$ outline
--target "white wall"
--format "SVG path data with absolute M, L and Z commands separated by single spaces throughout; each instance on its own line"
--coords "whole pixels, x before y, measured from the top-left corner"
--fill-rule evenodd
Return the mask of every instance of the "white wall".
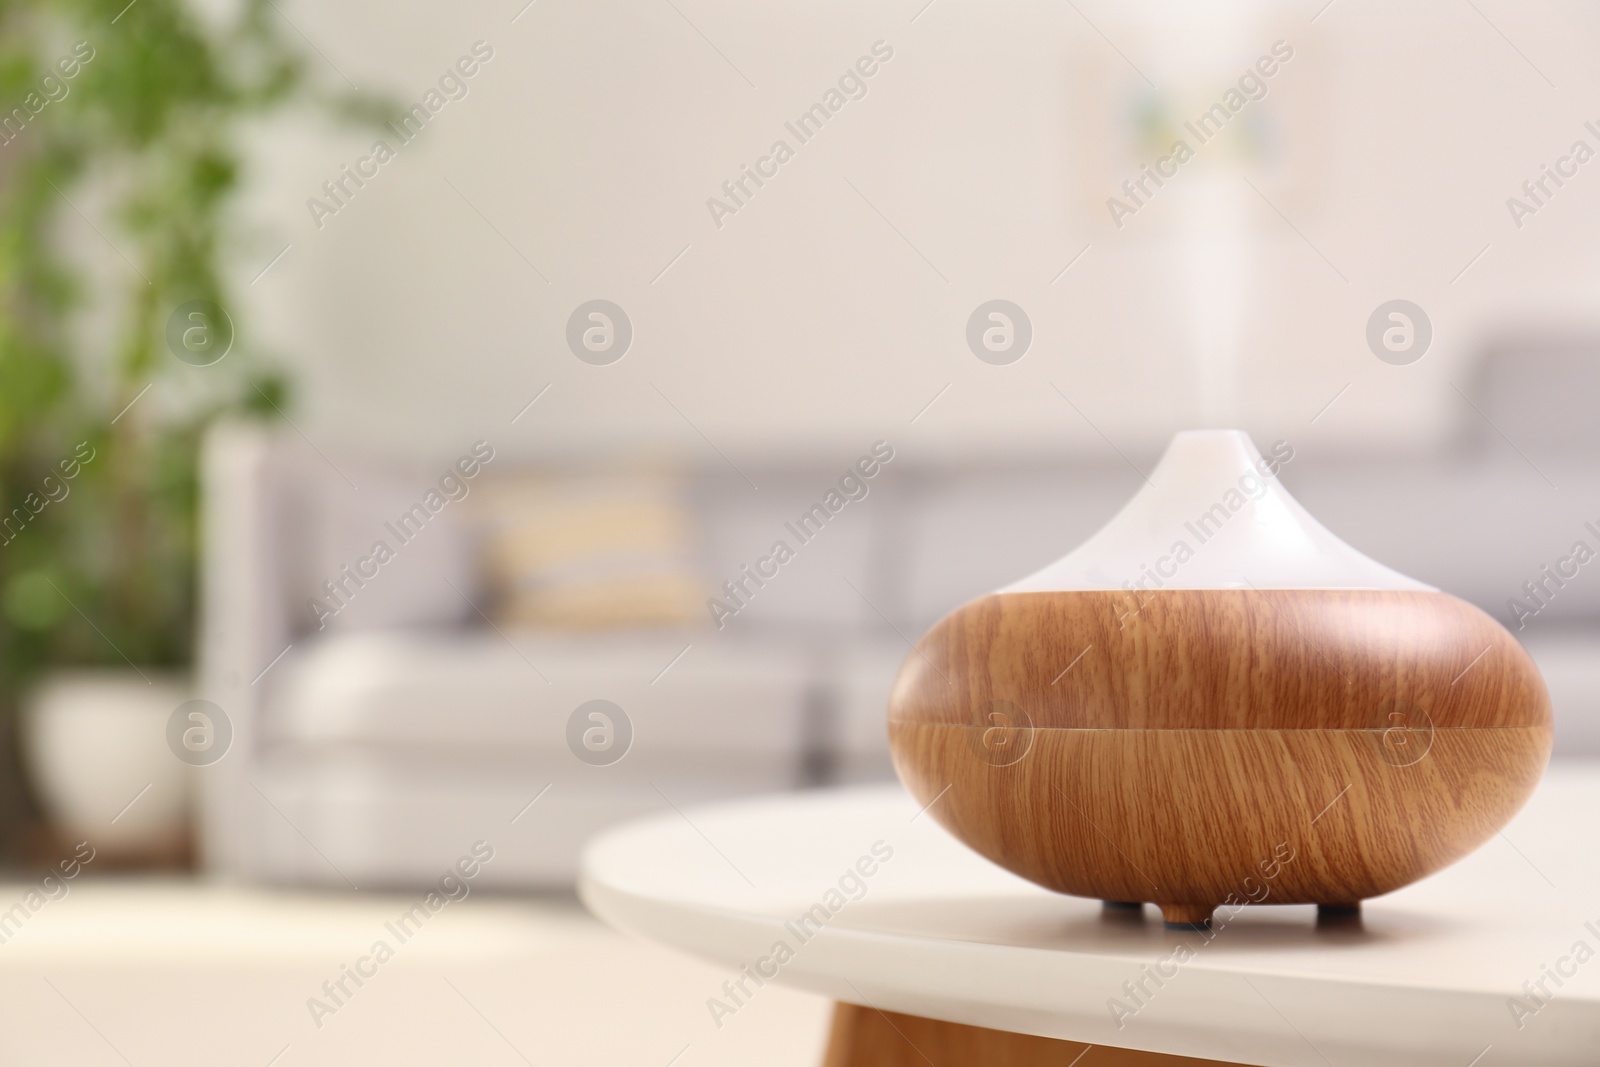
M 1296 441 L 1329 438 L 1370 447 L 1429 440 L 1469 411 L 1450 386 L 1484 327 L 1508 322 L 1534 330 L 1594 314 L 1600 161 L 1587 167 L 1519 232 L 1504 199 L 1566 148 L 1600 112 L 1593 56 L 1600 15 L 1575 2 L 1528 11 L 1506 0 L 1387 7 L 1317 0 L 1240 21 L 1238 34 L 1150 33 L 1162 6 L 1032 0 L 782 4 L 720 0 L 537 1 L 512 23 L 524 0 L 451 5 L 361 0 L 318 6 L 299 0 L 282 8 L 344 75 L 411 103 L 480 38 L 496 51 L 469 88 L 319 232 L 304 201 L 372 142 L 373 134 L 287 123 L 259 140 L 263 174 L 249 201 L 258 226 L 236 268 L 268 348 L 298 368 L 301 428 L 320 443 L 445 453 L 481 436 L 530 455 L 659 445 L 716 462 L 701 432 L 737 465 L 788 456 L 849 457 L 880 436 L 919 458 L 1110 449 L 1051 383 L 1122 449 L 1144 449 L 1176 428 L 1221 419 Z M 1195 189 L 1242 173 L 1203 160 L 1118 232 L 1099 205 L 1114 191 L 1117 156 L 1090 133 L 1117 129 L 1140 79 L 1111 44 L 1162 88 L 1182 84 L 1184 101 L 1213 95 L 1278 37 L 1297 49 L 1253 114 L 1282 132 L 1288 177 L 1245 168 L 1305 238 L 1250 190 L 1229 201 L 1249 240 L 1239 275 L 1220 274 L 1219 307 L 1238 302 L 1238 336 L 1209 357 L 1237 387 L 1202 387 L 1176 242 Z M 880 38 L 895 48 L 863 99 L 851 103 L 720 231 L 704 202 Z M 615 366 L 589 367 L 566 350 L 562 331 L 574 306 L 596 296 L 625 306 L 637 331 L 631 352 Z M 1419 302 L 1435 323 L 1433 350 L 1413 367 L 1380 364 L 1362 339 L 1369 312 L 1392 296 Z M 966 316 L 992 296 L 1020 303 L 1034 320 L 1034 349 L 1011 367 L 981 364 L 964 344 Z M 510 418 L 548 382 L 551 391 L 513 427 Z M 246 284 L 286 243 L 292 249 L 254 285 Z M 1348 382 L 1351 389 L 1312 426 L 1310 419 Z M 1050 281 L 1088 243 L 1092 249 L 1054 285 Z M 948 383 L 951 388 L 914 424 L 909 420 Z

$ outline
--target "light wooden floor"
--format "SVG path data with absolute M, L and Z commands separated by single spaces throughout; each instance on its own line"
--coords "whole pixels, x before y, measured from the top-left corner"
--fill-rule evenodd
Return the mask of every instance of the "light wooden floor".
M 417 898 L 206 889 L 181 882 L 91 881 L 84 877 L 60 900 L 44 904 L 0 948 L 0 1064 L 69 1063 L 79 1067 L 243 1065 L 247 1067 L 367 1064 L 583 1065 L 628 1067 L 817 1066 L 822 1060 L 832 1005 L 820 998 L 769 985 L 717 1028 L 705 1004 L 730 974 L 673 952 L 630 940 L 593 922 L 574 901 L 513 899 L 478 893 L 436 914 L 358 989 L 318 1029 L 305 1001 L 368 952 L 376 939 L 398 940 L 385 929 Z M 23 899 L 28 885 L 0 883 L 0 914 Z

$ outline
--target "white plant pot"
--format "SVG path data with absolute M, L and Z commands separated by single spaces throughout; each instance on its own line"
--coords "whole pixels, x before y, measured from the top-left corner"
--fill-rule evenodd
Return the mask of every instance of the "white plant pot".
M 182 836 L 188 819 L 193 770 L 170 750 L 167 739 L 168 717 L 190 696 L 187 683 L 170 675 L 114 669 L 82 669 L 49 674 L 24 703 L 22 723 L 24 751 L 40 801 L 53 824 L 62 832 L 111 852 L 133 852 L 169 845 Z

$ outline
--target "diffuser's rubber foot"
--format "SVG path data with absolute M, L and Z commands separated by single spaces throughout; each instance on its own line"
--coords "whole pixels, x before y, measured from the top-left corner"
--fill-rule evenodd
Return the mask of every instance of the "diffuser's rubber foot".
M 1110 925 L 1141 926 L 1145 920 L 1142 901 L 1102 900 L 1101 921 Z
M 1164 922 L 1168 929 L 1209 929 L 1215 906 L 1207 904 L 1179 903 L 1181 904 L 1160 904 Z
M 1359 928 L 1362 923 L 1362 904 L 1358 901 L 1351 903 L 1317 904 L 1317 927 L 1322 928 Z

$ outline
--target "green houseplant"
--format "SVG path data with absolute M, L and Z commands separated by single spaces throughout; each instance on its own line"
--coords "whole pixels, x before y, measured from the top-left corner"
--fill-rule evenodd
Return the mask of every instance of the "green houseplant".
M 241 0 L 222 19 L 202 19 L 181 0 L 0 0 L 0 852 L 13 852 L 29 807 L 15 754 L 19 695 L 45 670 L 74 665 L 169 669 L 187 666 L 193 641 L 197 539 L 197 446 L 206 423 L 223 411 L 271 411 L 282 402 L 282 379 L 234 336 L 220 259 L 231 235 L 229 205 L 241 177 L 241 124 L 312 90 L 285 19 L 268 0 Z

